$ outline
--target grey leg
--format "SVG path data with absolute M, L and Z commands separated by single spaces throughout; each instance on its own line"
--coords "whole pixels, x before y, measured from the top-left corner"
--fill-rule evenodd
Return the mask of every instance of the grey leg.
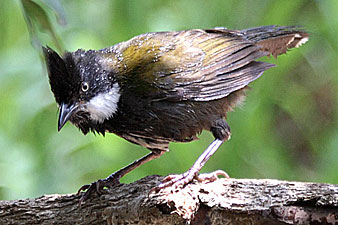
M 165 151 L 157 150 L 153 150 L 152 152 L 128 165 L 125 167 L 113 173 L 106 178 L 105 179 L 101 179 L 97 181 L 90 184 L 84 185 L 78 190 L 78 193 L 85 191 L 83 195 L 80 200 L 80 204 L 87 199 L 94 192 L 101 193 L 104 187 L 110 187 L 119 184 L 119 180 L 125 175 L 131 171 L 145 163 L 157 158 L 159 158 L 163 153 L 164 155 Z
M 154 188 L 154 191 L 158 191 L 161 189 L 171 186 L 176 187 L 183 186 L 187 184 L 193 180 L 195 178 L 196 178 L 201 181 L 207 180 L 211 181 L 216 180 L 218 175 L 221 175 L 228 178 L 229 176 L 223 171 L 219 170 L 209 174 L 202 174 L 198 176 L 199 172 L 208 160 L 217 150 L 222 144 L 224 141 L 216 139 L 209 146 L 195 162 L 191 168 L 186 172 L 182 174 L 176 175 L 170 175 L 165 178 L 164 179 L 161 184 Z
M 209 159 L 225 141 L 229 139 L 231 133 L 230 128 L 226 122 L 222 119 L 219 119 L 214 122 L 214 125 L 209 129 L 214 134 L 215 139 L 208 147 L 199 157 L 188 171 L 182 174 L 176 175 L 170 175 L 165 178 L 164 179 L 161 184 L 154 188 L 152 191 L 158 191 L 162 189 L 170 186 L 177 187 L 186 185 L 190 182 L 195 178 L 201 181 L 212 181 L 217 179 L 219 175 L 229 178 L 228 174 L 226 172 L 219 170 L 212 173 L 199 175 L 200 170 L 202 169 L 205 164 Z

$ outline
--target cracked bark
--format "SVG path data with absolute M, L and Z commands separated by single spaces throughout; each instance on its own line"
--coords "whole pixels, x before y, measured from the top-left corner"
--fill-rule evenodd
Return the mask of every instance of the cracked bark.
M 79 207 L 79 196 L 75 194 L 61 195 L 48 195 L 33 199 L 29 199 L 6 201 L 0 201 L 0 224 L 14 224 L 18 225 L 25 224 L 184 224 L 188 223 L 195 224 L 338 224 L 338 185 L 315 183 L 292 182 L 275 180 L 229 179 L 220 179 L 211 183 L 202 183 L 196 182 L 189 184 L 182 189 L 175 189 L 167 188 L 158 193 L 148 195 L 150 189 L 158 184 L 162 178 L 158 176 L 149 176 L 130 184 L 121 184 L 104 192 L 101 196 L 93 195 Z

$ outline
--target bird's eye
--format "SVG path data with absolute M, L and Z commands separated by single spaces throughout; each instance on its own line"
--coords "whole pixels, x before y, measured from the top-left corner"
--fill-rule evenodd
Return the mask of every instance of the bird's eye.
M 83 82 L 81 88 L 83 92 L 87 92 L 89 88 L 89 86 L 87 82 Z

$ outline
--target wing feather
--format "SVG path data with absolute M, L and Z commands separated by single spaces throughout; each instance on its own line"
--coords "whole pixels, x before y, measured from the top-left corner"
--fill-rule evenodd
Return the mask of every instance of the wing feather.
M 223 29 L 201 30 L 193 30 L 174 32 L 150 33 L 138 36 L 126 42 L 113 46 L 109 52 L 120 53 L 123 57 L 124 65 L 119 65 L 117 73 L 123 73 L 121 83 L 127 85 L 133 85 L 138 94 L 157 99 L 166 99 L 172 101 L 192 100 L 197 101 L 208 101 L 225 97 L 231 93 L 244 87 L 259 77 L 266 69 L 271 68 L 273 64 L 255 61 L 260 57 L 270 55 L 276 56 L 286 52 L 288 48 L 296 47 L 306 42 L 308 37 L 307 33 L 294 27 L 286 27 L 266 26 L 239 31 Z M 118 60 L 110 66 L 116 69 Z

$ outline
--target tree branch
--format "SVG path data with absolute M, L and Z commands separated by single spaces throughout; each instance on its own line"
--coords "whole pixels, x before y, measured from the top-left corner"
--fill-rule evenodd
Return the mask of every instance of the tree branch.
M 0 224 L 116 224 L 184 224 L 188 222 L 192 224 L 338 224 L 338 185 L 311 183 L 293 182 L 274 180 L 226 179 L 220 179 L 211 183 L 204 183 L 194 182 L 181 189 L 174 190 L 170 188 L 148 195 L 151 188 L 157 186 L 163 177 L 155 176 L 149 176 L 130 184 L 121 184 L 113 188 L 105 190 L 101 196 L 94 195 L 79 207 L 79 196 L 75 194 L 61 195 L 48 195 L 33 199 L 29 199 L 6 201 L 0 201 Z

